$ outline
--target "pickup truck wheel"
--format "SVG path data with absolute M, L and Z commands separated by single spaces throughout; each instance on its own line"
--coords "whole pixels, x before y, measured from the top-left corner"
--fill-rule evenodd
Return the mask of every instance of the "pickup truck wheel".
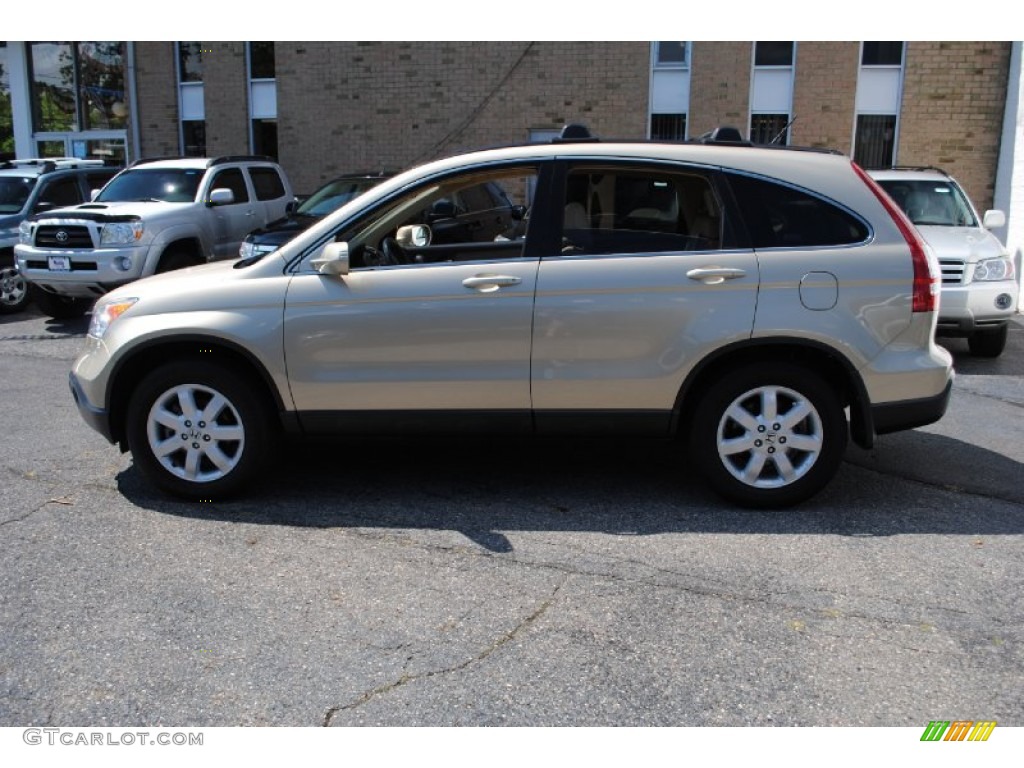
M 44 314 L 55 319 L 70 319 L 82 316 L 89 310 L 93 303 L 92 299 L 70 297 L 45 291 L 34 286 L 30 286 L 29 293 L 32 299 Z
M 994 358 L 1000 356 L 1005 347 L 1008 333 L 1008 324 L 1004 324 L 996 331 L 976 331 L 968 337 L 968 344 L 971 354 L 979 357 Z
M 257 478 L 269 455 L 272 429 L 267 409 L 249 383 L 228 368 L 215 363 L 198 360 L 171 364 L 157 369 L 144 378 L 137 388 L 128 405 L 126 431 L 129 446 L 136 464 L 146 477 L 168 493 L 193 500 L 217 500 L 237 493 Z
M 0 268 L 0 314 L 10 314 L 18 312 L 24 309 L 30 301 L 27 282 L 14 266 Z
M 158 273 L 163 273 L 201 264 L 201 262 L 192 252 L 178 248 L 176 248 L 167 252 L 162 255 L 156 271 Z
M 814 373 L 798 365 L 775 363 L 758 363 L 743 367 L 710 389 L 697 405 L 690 440 L 690 455 L 714 490 L 726 498 L 743 506 L 758 508 L 779 508 L 793 505 L 809 498 L 823 488 L 838 470 L 847 441 L 848 426 L 840 402 L 833 389 Z

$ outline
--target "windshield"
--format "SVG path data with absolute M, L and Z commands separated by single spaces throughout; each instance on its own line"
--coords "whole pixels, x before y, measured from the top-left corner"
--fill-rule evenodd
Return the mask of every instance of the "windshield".
M 0 177 L 0 213 L 16 213 L 22 210 L 37 180 L 36 177 L 6 177 Z
M 125 171 L 113 179 L 102 191 L 95 201 L 100 202 L 157 201 L 190 203 L 195 200 L 199 185 L 205 173 L 205 169 L 149 169 L 142 168 Z
M 384 179 L 355 179 L 353 180 L 337 180 L 329 183 L 319 189 L 298 208 L 296 213 L 300 215 L 322 217 L 332 212 L 381 182 Z
M 879 180 L 879 183 L 907 215 L 914 225 L 970 227 L 978 226 L 971 208 L 961 190 L 955 183 L 938 180 Z

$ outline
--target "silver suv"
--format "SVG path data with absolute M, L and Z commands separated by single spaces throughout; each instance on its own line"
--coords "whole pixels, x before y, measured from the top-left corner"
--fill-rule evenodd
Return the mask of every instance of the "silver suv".
M 1005 226 L 1005 214 L 998 210 L 988 210 L 980 220 L 973 205 L 956 180 L 943 171 L 935 168 L 897 168 L 870 172 L 916 226 L 937 257 L 943 274 L 937 333 L 941 336 L 966 337 L 972 354 L 984 357 L 998 357 L 1005 347 L 1009 323 L 1017 308 L 1018 292 L 1013 262 L 1004 246 L 989 230 Z
M 934 344 L 939 272 L 915 229 L 865 173 L 839 154 L 714 144 L 668 144 L 561 140 L 553 144 L 491 149 L 433 162 L 384 181 L 269 254 L 161 275 L 118 289 L 96 303 L 85 350 L 75 362 L 70 381 L 81 415 L 106 437 L 132 453 L 141 473 L 169 493 L 205 500 L 243 491 L 265 469 L 280 435 L 446 433 L 679 436 L 688 444 L 691 459 L 718 493 L 745 506 L 782 507 L 804 500 L 820 490 L 838 470 L 848 437 L 868 447 L 878 434 L 935 422 L 945 411 L 953 376 L 950 355 Z M 435 203 L 482 194 L 497 184 L 522 212 L 505 230 L 450 226 Z
M 286 175 L 277 164 L 262 157 L 229 156 L 216 158 L 176 158 L 140 161 L 120 173 L 89 203 L 41 213 L 22 223 L 15 254 L 20 272 L 36 288 L 35 297 L 42 311 L 56 318 L 83 314 L 97 297 L 118 286 L 149 275 L 236 256 L 241 242 L 249 232 L 283 216 L 294 196 Z

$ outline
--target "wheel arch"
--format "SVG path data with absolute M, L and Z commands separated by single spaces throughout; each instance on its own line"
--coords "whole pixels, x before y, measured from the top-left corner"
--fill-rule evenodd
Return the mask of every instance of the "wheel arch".
M 674 434 L 688 435 L 697 403 L 713 384 L 739 366 L 761 362 L 787 362 L 804 366 L 821 377 L 839 393 L 841 405 L 850 407 L 850 431 L 852 440 L 865 449 L 873 446 L 874 432 L 869 397 L 861 379 L 852 363 L 835 349 L 813 340 L 778 337 L 769 337 L 742 341 L 725 347 L 706 357 L 687 377 L 679 391 L 673 411 L 672 430 Z
M 224 339 L 196 334 L 156 339 L 134 349 L 117 363 L 108 382 L 105 401 L 109 404 L 109 416 L 111 437 L 122 449 L 126 449 L 126 412 L 131 393 L 149 372 L 169 361 L 176 361 L 185 367 L 191 361 L 199 360 L 224 363 L 234 372 L 252 381 L 267 407 L 272 408 L 287 429 L 290 425 L 287 420 L 288 411 L 282 395 L 266 367 L 244 347 Z

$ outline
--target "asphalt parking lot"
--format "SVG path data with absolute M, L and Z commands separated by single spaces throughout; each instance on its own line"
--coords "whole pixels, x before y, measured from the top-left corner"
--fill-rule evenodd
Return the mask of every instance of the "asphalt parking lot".
M 678 725 L 925 726 L 930 720 L 979 719 L 1024 726 L 1024 321 L 1016 320 L 1006 353 L 996 361 L 969 358 L 963 341 L 950 341 L 958 373 L 949 414 L 934 426 L 880 438 L 871 452 L 851 447 L 837 480 L 817 498 L 787 513 L 734 510 L 707 491 L 677 451 L 658 443 L 385 441 L 324 443 L 293 450 L 275 473 L 245 500 L 214 505 L 178 503 L 147 488 L 125 456 L 80 421 L 65 379 L 87 323 L 50 321 L 33 311 L 0 320 L 0 384 L 4 438 L 0 488 L 0 726 L 443 725 Z

